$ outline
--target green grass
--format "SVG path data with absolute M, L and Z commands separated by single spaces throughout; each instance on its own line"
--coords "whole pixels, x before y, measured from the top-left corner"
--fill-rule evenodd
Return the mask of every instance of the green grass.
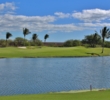
M 79 46 L 80 47 L 27 47 L 27 49 L 23 49 L 15 47 L 10 47 L 0 48 L 0 58 L 11 58 L 26 57 L 76 57 L 91 56 L 110 56 L 110 50 L 109 48 L 105 48 L 104 52 L 102 55 L 101 52 L 102 48 L 98 47 L 100 48 L 87 48 Z
M 105 90 L 107 91 L 95 91 L 89 92 L 75 93 L 54 93 L 44 94 L 30 95 L 23 95 L 9 96 L 0 96 L 0 100 L 110 100 L 110 90 Z

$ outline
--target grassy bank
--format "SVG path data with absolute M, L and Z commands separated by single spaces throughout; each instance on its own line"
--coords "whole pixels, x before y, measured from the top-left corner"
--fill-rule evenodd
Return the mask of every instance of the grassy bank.
M 56 93 L 44 94 L 30 95 L 25 95 L 11 96 L 0 96 L 0 100 L 109 100 L 110 96 L 109 93 L 110 95 L 110 90 L 105 90 L 107 91 L 95 91 L 89 92 L 75 93 Z
M 76 57 L 91 56 L 109 56 L 110 54 L 110 50 L 109 48 L 105 48 L 104 52 L 105 53 L 101 54 L 101 49 L 103 48 L 93 48 L 77 47 L 28 47 L 25 49 L 14 47 L 7 47 L 3 48 L 0 48 L 0 58 L 10 58 L 25 57 Z

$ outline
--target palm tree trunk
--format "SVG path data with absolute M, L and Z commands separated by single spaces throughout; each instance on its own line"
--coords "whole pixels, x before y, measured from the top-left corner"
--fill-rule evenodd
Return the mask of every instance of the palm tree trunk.
M 103 38 L 102 50 L 101 54 L 102 53 L 104 52 L 104 40 Z
M 36 46 L 36 41 L 34 39 L 34 46 Z
M 43 45 L 47 44 L 46 43 L 46 39 L 44 39 L 44 44 Z
M 25 35 L 24 37 L 24 47 L 25 45 Z
M 101 53 L 105 52 L 104 51 L 104 47 L 102 47 L 102 52 Z

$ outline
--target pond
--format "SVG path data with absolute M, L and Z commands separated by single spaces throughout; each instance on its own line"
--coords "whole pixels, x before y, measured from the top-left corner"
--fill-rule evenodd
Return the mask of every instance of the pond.
M 89 89 L 91 84 L 93 88 L 101 89 L 99 88 L 110 88 L 110 57 L 85 57 L 83 58 L 18 58 L 10 59 L 4 58 L 6 59 L 0 59 L 0 95 L 6 95 L 25 94 L 31 94 L 44 93 L 62 91 L 76 90 L 80 90 Z

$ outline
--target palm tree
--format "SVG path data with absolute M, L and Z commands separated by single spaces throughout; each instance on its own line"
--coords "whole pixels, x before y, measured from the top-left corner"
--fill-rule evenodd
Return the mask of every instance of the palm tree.
M 46 39 L 50 37 L 48 36 L 50 35 L 46 34 L 45 33 L 44 40 L 46 43 Z
M 13 35 L 9 32 L 7 32 L 6 35 L 6 46 L 7 44 L 7 40 Z
M 30 33 L 31 33 L 28 28 L 23 28 L 23 32 L 24 38 L 24 46 L 25 44 L 25 36 L 29 34 Z
M 93 35 L 93 46 L 94 48 L 99 41 L 100 41 L 101 37 L 100 34 L 99 36 L 97 32 L 96 31 Z
M 32 37 L 32 39 L 34 42 L 35 44 L 35 42 L 38 37 L 38 35 L 34 33 Z
M 101 31 L 100 31 L 102 39 L 102 52 L 101 53 L 105 52 L 104 51 L 104 46 L 105 38 L 109 38 L 110 36 L 110 31 L 106 26 L 104 27 L 103 27 Z

